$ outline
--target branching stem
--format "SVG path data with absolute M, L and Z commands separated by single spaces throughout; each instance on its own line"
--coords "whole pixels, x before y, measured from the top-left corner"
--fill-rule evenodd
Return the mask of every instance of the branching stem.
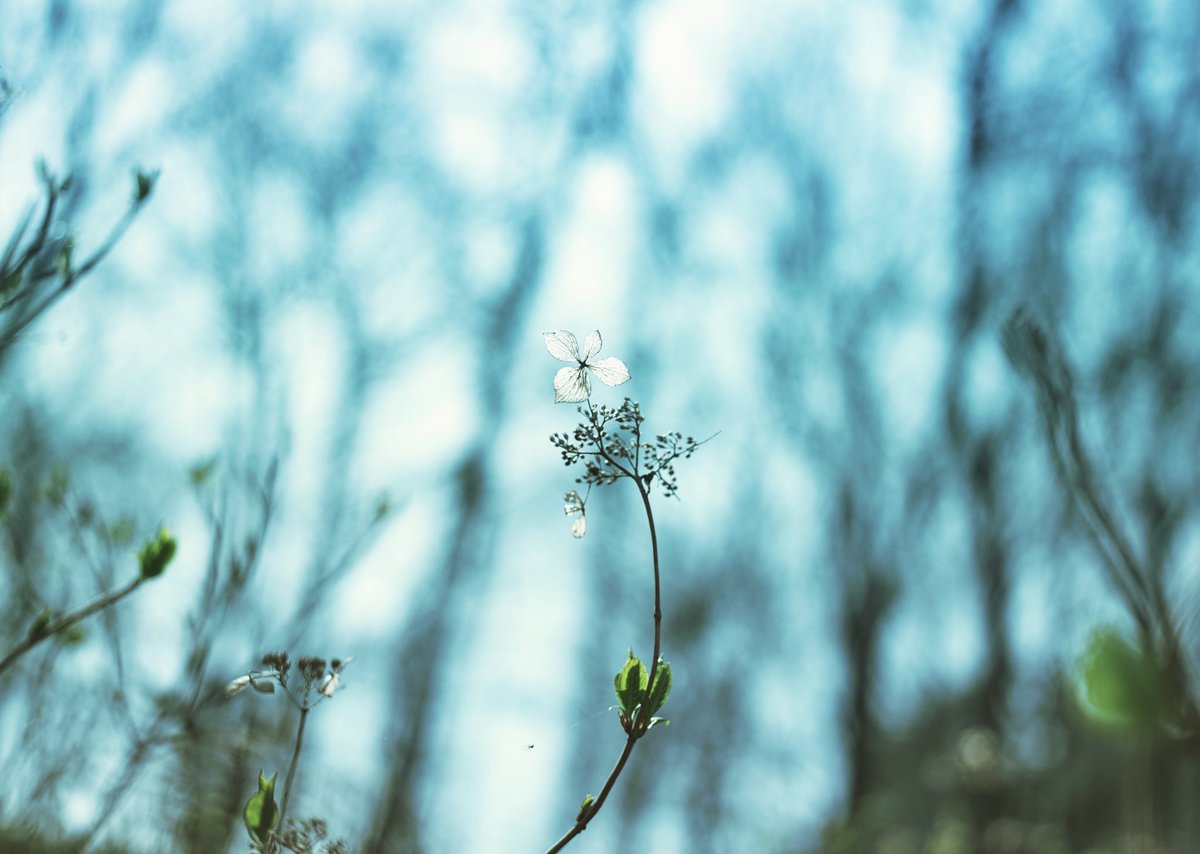
M 648 492 L 641 479 L 636 457 L 632 471 L 605 450 L 603 439 L 603 430 L 597 427 L 596 440 L 600 455 L 621 474 L 631 480 L 637 488 L 645 510 L 650 534 L 654 583 L 654 628 L 653 657 L 649 672 L 647 695 L 653 688 L 660 658 L 662 621 L 660 567 L 656 529 Z M 571 829 L 565 834 L 548 850 L 546 854 L 555 854 L 560 851 L 574 838 L 584 831 L 590 821 L 601 809 L 626 764 L 638 739 L 648 730 L 640 726 L 640 722 L 635 718 L 630 727 L 630 733 L 621 754 L 595 800 L 587 810 L 582 812 Z M 644 705 L 638 712 L 638 717 L 647 713 Z M 594 424 L 595 419 L 589 400 L 588 407 Z

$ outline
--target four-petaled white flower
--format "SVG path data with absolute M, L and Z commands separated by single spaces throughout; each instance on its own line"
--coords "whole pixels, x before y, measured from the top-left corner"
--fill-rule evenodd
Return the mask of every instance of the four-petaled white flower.
M 582 538 L 586 532 L 586 517 L 584 500 L 580 497 L 576 491 L 572 490 L 565 493 L 564 500 L 564 512 L 566 516 L 578 515 L 571 527 L 571 532 L 575 538 Z
M 602 347 L 602 339 L 598 330 L 590 332 L 585 339 L 583 352 L 581 354 L 576 337 L 568 331 L 561 330 L 555 333 L 544 333 L 546 347 L 552 356 L 560 361 L 576 363 L 573 367 L 565 367 L 559 370 L 554 378 L 555 402 L 577 403 L 589 399 L 591 391 L 587 373 L 591 372 L 602 382 L 611 387 L 630 381 L 630 374 L 625 364 L 619 359 L 612 357 L 601 359 L 594 358 Z

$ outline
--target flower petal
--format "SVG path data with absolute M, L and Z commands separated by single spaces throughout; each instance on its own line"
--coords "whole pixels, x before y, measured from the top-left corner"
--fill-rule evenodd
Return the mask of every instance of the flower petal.
M 228 698 L 232 697 L 241 692 L 250 685 L 251 678 L 248 674 L 237 678 L 228 683 L 224 689 L 224 696 Z
M 601 350 L 602 344 L 602 337 L 597 329 L 587 334 L 585 339 L 583 351 L 581 359 L 586 362 L 594 356 Z
M 590 395 L 590 387 L 585 370 L 581 365 L 573 368 L 565 367 L 557 372 L 554 379 L 555 403 L 566 402 L 573 403 L 585 401 Z
M 586 515 L 581 513 L 572 525 L 571 530 L 572 535 L 576 538 L 582 538 L 586 532 Z
M 325 675 L 317 690 L 321 694 L 328 698 L 332 697 L 340 685 L 340 677 L 338 673 L 330 673 Z
M 552 356 L 560 361 L 575 362 L 582 361 L 579 352 L 577 340 L 571 332 L 565 330 L 561 330 L 555 333 L 544 333 L 544 338 L 547 349 Z
M 631 380 L 631 376 L 626 366 L 619 358 L 609 357 L 587 363 L 587 368 L 593 371 L 599 380 L 609 386 L 615 386 Z

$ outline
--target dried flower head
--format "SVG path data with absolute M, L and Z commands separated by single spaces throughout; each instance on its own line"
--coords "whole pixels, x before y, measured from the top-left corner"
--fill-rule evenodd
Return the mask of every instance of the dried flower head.
M 585 508 L 585 499 L 581 497 L 577 491 L 571 490 L 564 494 L 564 513 L 568 516 L 577 516 L 572 525 L 571 530 L 572 535 L 577 538 L 582 538 L 586 533 L 587 522 Z
M 581 402 L 589 398 L 591 393 L 588 372 L 592 373 L 602 382 L 610 386 L 619 385 L 630 380 L 631 376 L 625 364 L 614 356 L 601 359 L 594 358 L 602 346 L 602 337 L 597 329 L 586 336 L 582 353 L 579 348 L 577 340 L 570 331 L 562 330 L 555 333 L 543 333 L 547 349 L 554 358 L 566 362 L 575 362 L 574 366 L 561 368 L 554 377 L 555 402 Z

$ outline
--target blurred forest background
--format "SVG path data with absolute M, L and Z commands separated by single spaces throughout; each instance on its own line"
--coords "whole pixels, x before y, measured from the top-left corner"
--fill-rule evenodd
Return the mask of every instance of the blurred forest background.
M 17 0 L 0 4 L 0 246 L 41 198 L 35 162 L 71 178 L 51 234 L 92 252 L 126 210 L 133 168 L 162 170 L 154 194 L 107 259 L 33 324 L 0 313 L 0 461 L 12 488 L 0 526 L 0 652 L 20 642 L 43 608 L 66 609 L 130 577 L 136 546 L 164 522 L 179 539 L 179 555 L 165 576 L 0 675 L 0 851 L 245 851 L 239 815 L 259 771 L 286 767 L 297 719 L 279 695 L 222 698 L 221 687 L 270 651 L 355 658 L 336 697 L 313 712 L 292 814 L 320 817 L 357 852 L 540 851 L 569 828 L 583 793 L 597 791 L 623 744 L 610 686 L 629 646 L 649 656 L 651 584 L 644 517 L 629 484 L 592 493 L 586 539 L 571 538 L 561 496 L 573 483 L 546 438 L 577 423 L 572 406 L 555 406 L 542 331 L 600 329 L 634 380 L 596 400 L 640 399 L 650 431 L 720 436 L 679 468 L 680 500 L 655 501 L 663 559 L 664 654 L 676 675 L 665 727 L 644 738 L 604 810 L 569 850 L 727 852 L 1179 852 L 1200 850 L 1200 751 L 1190 715 L 1200 640 L 1200 234 L 1200 5 L 1180 0 L 761 2 L 240 2 Z

